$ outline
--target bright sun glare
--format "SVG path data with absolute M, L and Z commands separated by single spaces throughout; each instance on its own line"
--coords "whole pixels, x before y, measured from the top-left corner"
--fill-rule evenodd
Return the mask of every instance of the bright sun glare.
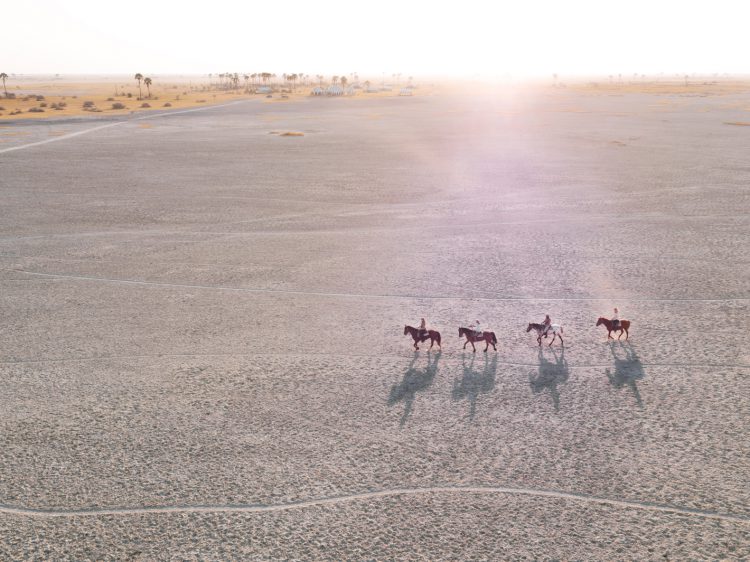
M 496 77 L 513 76 L 630 73 L 749 73 L 750 34 L 745 29 L 750 9 L 748 2 L 727 0 L 704 2 L 649 1 L 611 2 L 576 0 L 569 2 L 534 0 L 523 2 L 494 2 L 471 0 L 441 3 L 388 0 L 367 3 L 337 0 L 240 3 L 224 0 L 192 4 L 187 2 L 136 0 L 124 4 L 85 0 L 37 0 L 33 3 L 15 2 L 4 6 L 4 71 L 16 73 L 132 73 L 136 68 L 150 73 L 203 73 L 228 71 L 269 70 L 275 72 L 330 72 L 389 73 Z

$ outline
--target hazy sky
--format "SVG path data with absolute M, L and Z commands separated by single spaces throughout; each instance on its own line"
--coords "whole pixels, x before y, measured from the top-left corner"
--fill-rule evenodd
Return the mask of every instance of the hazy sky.
M 322 0 L 171 1 L 135 0 L 120 3 L 98 0 L 38 0 L 3 3 L 1 73 L 142 73 L 146 74 L 272 71 L 276 72 L 388 74 L 440 74 L 501 76 L 641 73 L 750 72 L 750 0 L 547 1 L 537 0 L 498 1 Z

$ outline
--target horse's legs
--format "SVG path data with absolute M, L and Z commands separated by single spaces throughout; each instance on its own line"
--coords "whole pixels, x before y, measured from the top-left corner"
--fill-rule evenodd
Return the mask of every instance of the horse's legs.
M 469 339 L 467 338 L 465 343 L 464 344 L 463 348 L 465 351 L 466 346 L 469 342 Z
M 617 339 L 620 340 L 620 339 L 623 334 L 623 330 L 624 329 L 620 328 L 619 333 L 619 335 Z
M 469 340 L 471 342 L 474 354 L 476 352 L 476 348 L 473 341 Z
M 629 337 L 629 333 L 627 329 L 625 331 L 626 335 L 626 339 L 627 341 Z
M 485 339 L 486 345 L 484 350 L 482 350 L 486 353 L 488 349 L 489 345 L 489 343 L 490 343 L 488 339 Z
M 555 331 L 553 334 L 553 339 L 548 346 L 549 347 L 551 347 L 555 340 L 557 336 L 557 334 Z
M 563 335 L 560 335 L 558 336 L 561 342 L 561 346 L 564 347 L 564 342 L 562 336 Z
M 613 338 L 612 338 L 611 334 L 611 330 L 608 330 L 608 339 L 615 339 Z

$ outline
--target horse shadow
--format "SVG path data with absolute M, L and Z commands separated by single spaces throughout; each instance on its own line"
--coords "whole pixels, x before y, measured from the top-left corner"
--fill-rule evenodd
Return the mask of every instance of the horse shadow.
M 442 352 L 438 351 L 437 353 L 427 351 L 428 362 L 426 367 L 422 368 L 414 367 L 421 353 L 415 352 L 411 361 L 404 374 L 403 378 L 400 383 L 392 386 L 390 392 L 387 405 L 392 406 L 399 402 L 404 402 L 405 407 L 400 422 L 400 426 L 403 427 L 411 414 L 416 396 L 418 392 L 423 391 L 430 387 L 433 383 L 438 370 L 438 364 Z
M 539 348 L 538 356 L 539 362 L 538 373 L 530 373 L 529 378 L 530 385 L 534 394 L 539 394 L 548 389 L 552 398 L 555 411 L 559 411 L 560 405 L 560 393 L 557 386 L 566 383 L 569 377 L 569 368 L 564 356 L 565 351 L 562 347 L 558 358 L 558 352 L 553 348 L 550 349 L 554 356 L 554 362 L 548 361 L 544 355 L 543 349 Z
M 628 387 L 632 392 L 635 398 L 638 407 L 643 408 L 643 402 L 637 385 L 637 381 L 643 379 L 646 374 L 642 364 L 632 345 L 627 342 L 616 341 L 608 343 L 614 362 L 614 374 L 608 367 L 605 371 L 610 384 L 617 389 Z M 624 351 L 624 357 L 618 354 L 617 349 Z
M 454 381 L 452 395 L 452 399 L 456 401 L 467 399 L 470 405 L 469 418 L 473 419 L 476 412 L 476 404 L 480 395 L 488 393 L 492 391 L 495 385 L 495 381 L 497 366 L 497 355 L 492 353 L 491 358 L 484 354 L 484 365 L 481 372 L 477 369 L 475 371 L 474 364 L 477 355 L 472 354 L 471 359 L 467 366 L 465 355 L 462 357 L 463 371 L 463 375 L 460 381 Z

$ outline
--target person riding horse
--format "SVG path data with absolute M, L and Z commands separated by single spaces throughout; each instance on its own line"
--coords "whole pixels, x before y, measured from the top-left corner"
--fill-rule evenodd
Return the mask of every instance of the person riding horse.
M 619 312 L 618 308 L 614 307 L 614 313 L 611 319 L 613 328 L 613 330 L 619 330 L 619 326 L 620 322 L 619 317 Z
M 475 322 L 468 327 L 474 332 L 474 336 L 477 338 L 482 338 L 484 333 L 479 321 L 475 319 Z
M 548 313 L 547 315 L 546 313 L 544 321 L 542 323 L 543 328 L 544 326 L 544 330 L 543 334 L 544 338 L 547 338 L 548 331 L 550 326 L 551 326 L 551 319 Z
M 427 330 L 425 318 L 421 318 L 421 321 L 418 330 L 418 334 L 420 338 L 426 338 L 428 335 L 428 330 Z

